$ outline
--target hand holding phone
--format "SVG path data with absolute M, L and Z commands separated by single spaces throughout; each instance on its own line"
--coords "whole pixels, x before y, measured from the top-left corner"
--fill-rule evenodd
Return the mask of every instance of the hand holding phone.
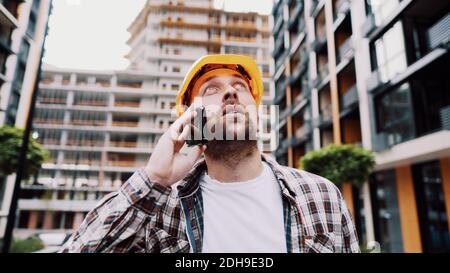
M 204 106 L 202 106 L 196 109 L 197 113 L 193 120 L 193 124 L 191 124 L 195 127 L 191 130 L 191 134 L 186 141 L 186 144 L 190 147 L 198 145 L 203 145 L 208 143 L 208 141 L 205 135 L 204 128 L 206 125 L 207 121 L 206 110 Z

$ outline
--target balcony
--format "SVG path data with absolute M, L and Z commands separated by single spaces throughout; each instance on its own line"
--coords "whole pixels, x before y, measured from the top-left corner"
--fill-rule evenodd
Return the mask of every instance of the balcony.
M 321 52 L 326 49 L 327 40 L 325 35 L 319 35 L 321 36 L 316 36 L 316 37 L 312 43 L 311 46 L 314 52 L 318 53 Z
M 282 120 L 286 119 L 288 115 L 289 115 L 292 109 L 292 108 L 291 104 L 290 106 L 286 106 L 286 108 L 285 108 L 281 111 L 279 115 L 279 119 Z
M 297 19 L 297 18 L 301 16 L 301 12 L 303 11 L 303 2 L 301 1 L 296 1 L 296 5 L 294 9 L 291 12 L 290 10 L 288 25 L 290 30 L 292 28 L 295 23 Z
M 275 40 L 273 53 L 272 54 L 273 57 L 276 58 L 284 48 L 284 33 L 282 32 L 280 32 L 276 38 Z
M 39 138 L 38 141 L 40 144 L 47 145 L 60 145 L 60 141 L 61 142 L 59 138 L 58 139 L 46 138 Z
M 137 146 L 137 141 L 132 142 L 130 141 L 110 141 L 110 145 L 114 147 L 118 147 L 131 148 L 136 148 Z
M 445 107 L 440 109 L 440 114 L 441 124 L 442 130 L 450 130 L 450 106 Z
M 78 212 L 82 211 L 87 212 L 93 209 L 97 204 L 99 200 L 52 200 L 30 199 L 19 199 L 19 208 L 23 210 L 32 210 L 55 211 L 71 211 Z
M 315 79 L 312 80 L 312 86 L 318 88 L 320 87 L 327 77 L 329 75 L 328 64 L 327 64 L 320 68 Z
M 300 62 L 295 66 L 290 79 L 290 83 L 291 85 L 294 83 L 307 71 L 309 58 L 309 53 L 308 55 L 306 51 L 305 52 L 300 54 L 302 56 Z
M 414 133 L 406 135 L 402 135 L 401 133 L 397 132 L 382 132 L 374 135 L 373 140 L 373 148 L 375 152 L 379 152 L 390 149 L 392 147 L 407 142 L 407 141 L 420 142 L 424 141 L 428 146 L 439 145 L 445 142 L 448 138 L 445 134 L 450 128 L 450 106 L 447 106 L 440 109 L 440 118 L 441 126 L 440 130 L 436 131 L 429 132 L 424 135 L 418 135 Z M 442 147 L 437 148 L 433 147 L 429 149 L 436 150 L 442 149 Z M 411 144 L 412 150 L 414 150 L 415 145 Z M 443 138 L 440 136 L 445 136 Z
M 59 125 L 64 124 L 64 120 L 62 119 L 55 119 L 37 118 L 35 117 L 33 120 L 34 123 L 38 124 L 42 124 Z
M 115 101 L 114 104 L 114 106 L 119 107 L 124 107 L 139 108 L 140 106 L 140 102 L 124 101 Z
M 325 106 L 325 107 L 321 109 L 318 120 L 318 125 L 319 127 L 328 125 L 332 123 L 332 106 L 333 105 L 329 104 Z
M 311 125 L 310 123 L 305 123 L 295 131 L 295 137 L 299 140 L 305 140 L 307 139 L 309 134 L 310 134 L 312 130 Z
M 381 78 L 381 76 L 378 70 L 374 70 L 369 77 L 368 79 L 367 77 L 366 84 L 367 90 L 370 92 L 372 92 L 379 88 L 384 84 Z
M 351 36 L 339 47 L 337 55 L 337 63 L 339 63 L 343 61 L 345 59 L 349 59 L 352 57 L 353 53 L 353 44 Z
M 115 160 L 111 161 L 108 161 L 108 165 L 110 166 L 123 167 L 131 167 L 144 166 L 145 164 L 145 162 L 140 163 L 135 161 L 127 160 Z M 141 165 L 138 165 L 139 164 Z
M 85 147 L 83 146 L 96 147 L 103 146 L 103 141 L 101 140 L 89 140 L 73 139 L 69 139 L 66 141 L 66 145 L 71 146 L 78 146 Z
M 61 105 L 62 104 L 66 104 L 66 98 L 53 98 L 43 97 L 39 97 L 38 99 L 38 103 L 43 104 L 57 104 Z
M 302 102 L 303 100 L 308 98 L 310 95 L 311 94 L 309 86 L 303 85 L 301 91 L 301 93 L 295 97 L 294 102 L 294 104 L 298 104 Z
M 280 67 L 284 64 L 285 59 L 288 54 L 288 51 L 285 51 L 284 53 L 277 58 L 275 58 L 275 74 L 279 71 Z
M 274 35 L 279 32 L 279 29 L 280 31 L 282 24 L 283 26 L 283 16 L 281 15 L 277 17 L 273 28 L 272 32 Z
M 108 106 L 108 102 L 104 100 L 78 100 L 74 102 L 74 105 L 82 106 L 86 106 L 103 107 Z
M 369 14 L 361 27 L 362 33 L 366 38 L 377 28 L 375 20 L 375 16 L 373 14 Z
M 346 109 L 350 108 L 354 105 L 358 103 L 358 94 L 356 85 L 355 85 L 349 89 L 342 97 L 341 95 L 341 107 L 342 109 Z
M 431 27 L 429 28 L 427 32 L 428 44 L 429 49 L 432 50 L 436 48 L 441 46 L 449 48 L 450 36 L 450 13 L 446 13 L 448 14 L 446 15 Z
M 315 13 L 317 9 L 318 5 L 320 1 L 321 0 L 312 0 L 310 10 L 310 16 L 314 16 Z
M 104 126 L 106 125 L 106 121 L 104 120 L 85 120 L 75 119 L 70 121 L 72 125 L 81 126 Z
M 280 104 L 285 97 L 286 93 L 286 90 L 280 90 L 282 89 L 278 90 L 277 88 L 276 93 L 276 95 L 274 99 L 273 103 L 276 105 Z
M 81 165 L 100 166 L 101 164 L 100 159 L 85 158 L 81 158 L 77 159 L 68 158 L 64 160 L 63 164 Z
M 112 121 L 112 126 L 119 127 L 138 127 L 139 122 L 127 121 Z
M 345 16 L 350 10 L 350 4 L 349 0 L 337 0 L 333 12 L 334 18 L 335 21 L 341 14 Z

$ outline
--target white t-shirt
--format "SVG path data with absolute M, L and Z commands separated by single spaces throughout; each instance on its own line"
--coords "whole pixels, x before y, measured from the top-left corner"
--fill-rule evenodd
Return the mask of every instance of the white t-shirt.
M 206 253 L 215 253 L 219 252 L 232 253 L 240 252 L 275 253 L 287 253 L 284 224 L 282 199 L 280 187 L 270 167 L 263 161 L 263 172 L 256 178 L 248 181 L 223 183 L 213 179 L 204 173 L 200 180 L 200 186 L 202 191 L 204 214 L 204 230 L 202 251 Z

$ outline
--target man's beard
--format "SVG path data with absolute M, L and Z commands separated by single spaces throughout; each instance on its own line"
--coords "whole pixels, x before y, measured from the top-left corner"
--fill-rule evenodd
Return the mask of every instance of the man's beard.
M 212 140 L 207 144 L 207 148 L 205 151 L 205 155 L 209 157 L 213 160 L 222 162 L 224 164 L 231 166 L 238 164 L 241 160 L 248 157 L 252 155 L 258 151 L 257 142 L 256 140 L 232 140 L 234 141 L 226 140 Z
M 205 151 L 205 155 L 216 161 L 220 161 L 228 165 L 232 166 L 239 163 L 243 159 L 250 156 L 254 153 L 258 151 L 256 136 L 256 127 L 254 123 L 250 121 L 248 113 L 245 113 L 245 128 L 241 132 L 229 131 L 232 126 L 239 127 L 232 123 L 228 125 L 228 130 L 226 123 L 232 120 L 228 119 L 225 123 L 220 122 L 218 126 L 223 126 L 223 138 L 210 140 L 207 145 L 207 149 Z M 231 134 L 232 139 L 229 138 Z M 244 138 L 241 137 L 245 134 Z

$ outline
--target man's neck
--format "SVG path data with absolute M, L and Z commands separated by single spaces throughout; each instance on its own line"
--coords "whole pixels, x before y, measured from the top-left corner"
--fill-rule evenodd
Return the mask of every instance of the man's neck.
M 262 164 L 261 155 L 257 147 L 256 142 L 250 141 L 219 141 L 211 144 L 205 151 L 205 161 L 206 161 L 208 176 L 221 182 L 234 182 L 250 180 L 256 178 L 261 174 L 263 166 Z

